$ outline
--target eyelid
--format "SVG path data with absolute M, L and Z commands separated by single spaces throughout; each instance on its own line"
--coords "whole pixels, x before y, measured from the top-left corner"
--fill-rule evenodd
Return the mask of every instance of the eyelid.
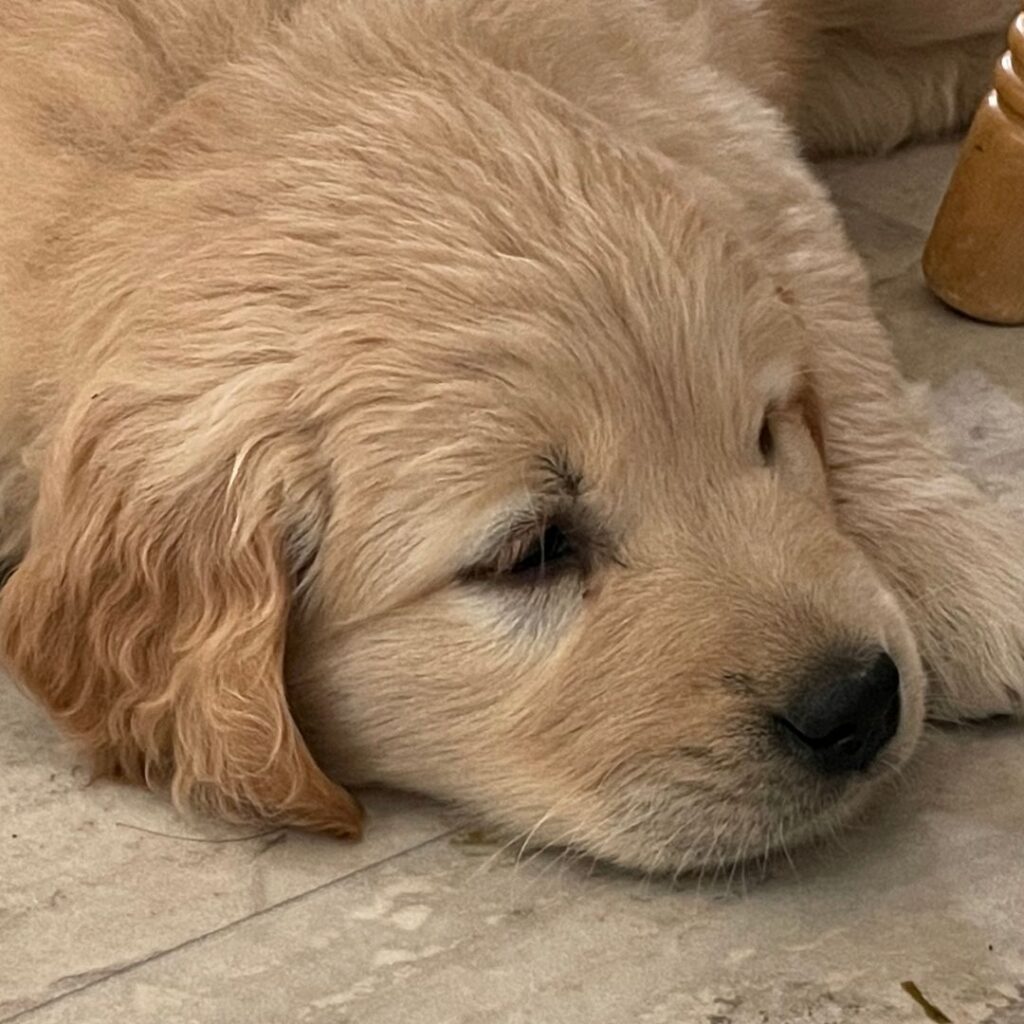
M 535 539 L 540 531 L 566 513 L 563 503 L 545 503 L 535 495 L 530 494 L 519 506 L 504 506 L 494 517 L 489 527 L 483 531 L 478 542 L 470 553 L 460 575 L 466 577 L 499 571 L 489 568 L 507 561 L 509 553 L 519 540 L 525 543 Z
M 758 425 L 766 418 L 785 416 L 795 413 L 804 416 L 810 429 L 811 422 L 818 407 L 814 383 L 808 368 L 802 367 L 784 377 L 778 375 L 761 381 L 760 393 L 764 396 L 762 406 L 762 418 Z
M 497 575 L 513 566 L 544 533 L 553 526 L 562 531 L 573 546 L 576 565 L 579 571 L 585 574 L 589 572 L 598 558 L 620 566 L 625 565 L 611 537 L 588 521 L 587 511 L 575 502 L 555 502 L 548 510 L 539 511 L 536 503 L 531 507 L 506 513 L 496 520 L 477 553 L 459 574 L 468 579 Z
M 786 406 L 800 389 L 803 383 L 806 371 L 804 366 L 792 364 L 787 365 L 772 364 L 762 367 L 755 374 L 751 383 L 754 394 L 762 397 L 764 406 L 777 408 Z
M 554 523 L 549 519 L 534 519 L 531 523 L 518 530 L 511 531 L 493 552 L 493 558 L 488 565 L 486 561 L 482 564 L 491 572 L 497 575 L 507 572 L 526 556 L 534 545 L 543 539 L 547 531 Z M 570 531 L 563 531 L 568 537 Z
M 820 405 L 814 383 L 810 376 L 805 374 L 796 386 L 789 392 L 784 403 L 771 403 L 767 406 L 765 415 L 786 422 L 798 421 L 811 436 L 821 458 L 825 459 L 824 423 Z
M 504 504 L 490 517 L 490 523 L 477 534 L 476 541 L 470 549 L 467 559 L 469 566 L 481 564 L 490 556 L 498 552 L 509 536 L 520 529 L 525 529 L 535 525 L 538 520 L 538 510 L 536 501 L 527 496 L 519 506 Z

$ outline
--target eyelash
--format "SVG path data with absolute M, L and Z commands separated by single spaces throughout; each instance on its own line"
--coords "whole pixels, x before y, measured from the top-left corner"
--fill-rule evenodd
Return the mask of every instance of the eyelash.
M 767 412 L 763 419 L 758 438 L 758 447 L 763 461 L 765 465 L 770 464 L 774 456 L 775 450 L 775 439 L 770 419 L 770 412 Z
M 536 586 L 560 576 L 565 570 L 581 568 L 580 552 L 571 535 L 557 523 L 550 523 L 541 527 L 535 526 L 516 537 L 512 537 L 494 557 L 473 567 L 462 575 L 465 579 L 485 582 Z M 774 458 L 776 443 L 771 421 L 772 409 L 764 414 L 758 437 L 758 448 L 764 465 L 770 465 Z
M 538 585 L 559 576 L 566 570 L 580 567 L 580 560 L 577 547 L 567 532 L 557 524 L 548 524 L 541 530 L 536 528 L 510 541 L 495 558 L 476 567 L 467 574 L 468 578 L 496 583 Z

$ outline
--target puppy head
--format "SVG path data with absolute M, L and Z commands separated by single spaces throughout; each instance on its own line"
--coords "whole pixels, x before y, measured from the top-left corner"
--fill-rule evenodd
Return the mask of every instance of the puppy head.
M 227 813 L 253 813 L 344 833 L 358 827 L 355 806 L 328 778 L 405 785 L 460 802 L 536 840 L 570 843 L 632 867 L 673 870 L 742 856 L 828 829 L 909 753 L 921 724 L 923 679 L 898 606 L 830 514 L 827 410 L 816 391 L 814 335 L 798 323 L 764 272 L 698 214 L 673 171 L 578 124 L 556 102 L 504 81 L 459 90 L 437 125 L 413 102 L 374 108 L 379 89 L 360 96 L 358 124 L 291 139 L 276 163 L 270 138 L 253 147 L 260 159 L 211 204 L 209 176 L 178 177 L 170 204 L 154 179 L 96 227 L 117 318 L 88 348 L 96 374 L 52 442 L 29 553 L 0 598 L 4 650 L 18 673 L 92 749 L 103 768 L 161 779 Z M 125 288 L 149 267 L 148 288 Z
M 833 518 L 829 490 L 827 409 L 815 381 L 815 339 L 761 269 L 685 200 L 678 181 L 654 162 L 591 142 L 585 149 L 548 157 L 545 179 L 488 165 L 484 191 L 436 208 L 443 232 L 425 228 L 411 260 L 387 245 L 388 271 L 400 264 L 403 304 L 382 298 L 373 311 L 373 339 L 347 350 L 344 382 L 325 361 L 309 377 L 325 383 L 316 407 L 333 409 L 322 447 L 331 461 L 335 514 L 322 539 L 301 642 L 293 645 L 292 703 L 321 762 L 337 777 L 414 787 L 464 803 L 535 840 L 571 843 L 635 867 L 672 869 L 734 858 L 826 831 L 858 807 L 875 782 L 904 761 L 921 729 L 923 683 L 914 645 L 896 601 Z
M 902 762 L 917 738 L 921 715 L 921 668 L 898 605 L 832 517 L 826 466 L 827 430 L 815 384 L 813 339 L 764 279 L 689 209 L 677 208 L 666 226 L 623 215 L 619 238 L 585 238 L 574 252 L 564 242 L 549 263 L 521 257 L 505 268 L 511 308 L 495 311 L 501 259 L 479 280 L 481 320 L 367 350 L 354 373 L 377 396 L 325 443 L 337 456 L 338 514 L 323 539 L 306 644 L 295 644 L 293 701 L 321 760 L 337 777 L 388 782 L 447 796 L 539 841 L 569 843 L 642 869 L 673 869 L 740 857 L 826 830 L 860 804 L 874 782 Z M 665 248 L 642 241 L 656 226 Z

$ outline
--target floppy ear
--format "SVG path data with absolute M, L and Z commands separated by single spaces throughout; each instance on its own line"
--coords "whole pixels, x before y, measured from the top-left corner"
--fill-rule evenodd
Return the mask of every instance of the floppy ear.
M 257 818 L 347 836 L 359 834 L 361 813 L 350 795 L 327 779 L 314 762 L 288 711 L 282 669 L 293 579 L 285 563 L 289 482 L 282 474 L 299 459 L 294 451 L 269 464 L 267 439 L 220 451 L 201 424 L 175 424 L 192 431 L 157 448 L 152 409 L 133 419 L 114 396 L 95 395 L 70 416 L 49 454 L 27 554 L 0 594 L 0 646 L 14 673 L 90 753 L 97 772 L 151 785 L 169 784 L 176 803 L 193 803 L 233 819 Z

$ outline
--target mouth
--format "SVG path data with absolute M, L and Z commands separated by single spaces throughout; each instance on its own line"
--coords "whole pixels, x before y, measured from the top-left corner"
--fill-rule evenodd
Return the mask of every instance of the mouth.
M 680 877 L 732 870 L 732 866 L 752 862 L 766 865 L 779 858 L 790 859 L 794 851 L 834 837 L 873 802 L 886 782 L 894 779 L 906 759 L 901 727 L 880 755 L 865 770 L 838 775 L 821 774 L 775 757 L 772 763 L 759 759 L 738 777 L 715 783 L 661 784 L 629 797 L 617 828 L 580 845 L 586 853 L 648 875 Z
M 880 773 L 876 778 L 845 785 L 841 795 L 830 800 L 815 801 L 812 807 L 790 805 L 777 811 L 762 807 L 752 812 L 751 808 L 737 808 L 735 817 L 728 815 L 694 842 L 661 852 L 646 869 L 649 873 L 679 877 L 731 870 L 735 866 L 755 863 L 765 869 L 774 862 L 784 860 L 791 863 L 794 852 L 832 839 L 871 804 L 884 775 Z

